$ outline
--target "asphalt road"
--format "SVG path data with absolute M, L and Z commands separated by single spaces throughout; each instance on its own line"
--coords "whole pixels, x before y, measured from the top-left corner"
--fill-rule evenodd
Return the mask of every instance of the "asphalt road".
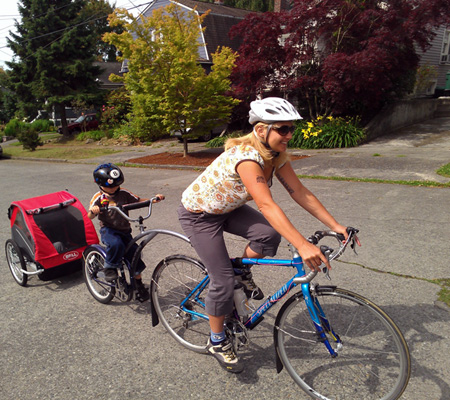
M 80 271 L 45 282 L 33 277 L 25 289 L 13 281 L 4 256 L 0 260 L 0 398 L 4 400 L 61 399 L 131 400 L 150 399 L 223 399 L 252 398 L 309 399 L 294 383 L 285 370 L 276 374 L 271 319 L 267 319 L 251 333 L 252 345 L 242 355 L 247 368 L 241 375 L 225 373 L 211 356 L 193 354 L 177 344 L 160 326 L 152 328 L 148 307 L 135 302 L 100 304 L 90 296 Z M 341 223 L 360 228 L 362 245 L 357 256 L 348 251 L 334 267 L 332 274 L 334 284 L 361 293 L 384 308 L 401 328 L 410 348 L 413 366 L 411 380 L 402 399 L 450 399 L 450 316 L 449 309 L 436 303 L 439 286 L 424 279 L 448 278 L 450 223 L 450 189 L 357 182 L 345 182 L 308 179 L 304 181 Z M 86 207 L 96 188 L 92 181 L 92 165 L 2 159 L 0 163 L 0 240 L 3 244 L 11 236 L 6 211 L 12 201 L 66 189 L 78 197 Z M 199 173 L 192 170 L 125 168 L 125 187 L 145 197 L 161 192 L 168 198 L 156 206 L 147 226 L 181 231 L 175 214 L 182 191 Z M 360 156 L 317 152 L 306 161 L 294 163 L 297 171 L 316 168 L 328 173 L 342 173 L 343 165 L 356 172 L 380 158 L 371 151 L 385 151 L 384 167 L 388 170 L 389 159 L 396 162 L 409 157 L 387 156 L 394 149 L 386 142 L 383 147 L 366 151 L 366 160 L 359 169 L 351 162 Z M 176 253 L 193 254 L 189 246 L 174 238 L 157 238 L 148 247 L 144 257 L 148 266 L 144 279 L 148 282 L 152 267 L 165 256 Z M 301 232 L 307 235 L 323 227 L 292 202 L 278 183 L 274 184 L 273 195 Z M 267 294 L 286 281 L 291 271 L 279 272 L 270 266 L 254 271 L 255 279 Z M 231 254 L 239 256 L 246 243 L 230 237 L 228 241 Z M 287 245 L 284 241 L 278 255 L 288 256 Z M 280 308 L 275 306 L 270 314 L 273 318 Z M 366 174 L 376 170 L 382 167 L 366 168 Z M 443 150 L 447 143 L 437 147 L 436 154 Z M 425 152 L 433 150 L 426 148 L 423 159 L 431 159 Z M 402 165 L 397 172 L 410 169 Z M 331 160 L 338 159 L 333 167 Z M 410 154 L 399 150 L 398 154 Z

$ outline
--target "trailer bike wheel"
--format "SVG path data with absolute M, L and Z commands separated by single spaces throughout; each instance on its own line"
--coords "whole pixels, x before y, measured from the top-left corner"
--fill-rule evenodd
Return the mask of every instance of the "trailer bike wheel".
M 103 255 L 97 248 L 91 248 L 86 251 L 83 258 L 83 273 L 85 282 L 88 289 L 92 296 L 101 303 L 106 304 L 110 302 L 114 298 L 115 292 L 115 287 L 109 283 L 99 279 L 97 274 L 104 269 L 104 264 L 105 260 Z
M 179 343 L 191 350 L 201 353 L 206 353 L 206 346 L 210 333 L 209 321 L 205 313 L 204 300 L 208 290 L 207 281 L 200 291 L 193 291 L 207 275 L 206 269 L 198 260 L 182 255 L 175 255 L 166 258 L 158 264 L 154 271 L 150 290 L 153 305 L 160 320 L 171 336 Z
M 21 271 L 26 271 L 26 264 L 24 258 L 18 245 L 12 240 L 8 239 L 5 245 L 6 256 L 9 268 L 15 281 L 21 286 L 26 286 L 28 279 L 28 275 Z
M 277 317 L 274 330 L 277 353 L 288 372 L 297 384 L 314 399 L 377 400 L 392 400 L 400 398 L 407 385 L 411 370 L 411 363 L 408 347 L 402 334 L 391 318 L 375 304 L 360 295 L 342 289 L 329 287 L 319 288 L 312 295 L 314 308 L 319 317 L 327 338 L 336 355 L 332 357 L 323 340 L 318 336 L 302 294 L 297 293 L 285 302 Z

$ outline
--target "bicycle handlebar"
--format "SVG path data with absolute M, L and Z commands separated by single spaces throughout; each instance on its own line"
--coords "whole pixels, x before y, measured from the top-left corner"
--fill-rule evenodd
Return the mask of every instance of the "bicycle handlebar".
M 161 199 L 158 195 L 150 199 L 140 202 L 132 203 L 120 206 L 110 206 L 100 207 L 101 212 L 109 210 L 114 210 L 118 212 L 121 216 L 131 222 L 137 222 L 141 223 L 150 217 L 152 212 L 152 207 L 153 203 Z M 148 214 L 144 217 L 140 216 L 136 218 L 132 218 L 123 211 L 126 211 L 144 208 L 148 206 Z
M 127 211 L 130 210 L 138 209 L 146 207 L 151 203 L 151 200 L 146 200 L 146 201 L 134 203 L 124 205 L 121 207 L 122 209 Z
M 344 235 L 333 231 L 317 231 L 307 239 L 311 243 L 316 245 L 325 237 L 332 237 L 336 239 L 339 244 L 338 249 L 335 250 L 327 246 L 320 246 L 321 251 L 327 258 L 329 262 L 340 257 L 343 254 L 349 243 L 351 243 L 351 247 L 354 249 L 356 242 L 359 246 L 359 241 L 356 234 L 360 231 L 356 228 L 348 227 L 347 230 L 348 236 L 346 241 Z M 302 277 L 294 278 L 294 283 L 299 284 L 308 283 L 314 279 L 318 272 L 315 270 L 308 273 L 308 274 Z M 330 279 L 328 270 L 323 262 L 320 268 L 326 275 L 329 280 Z

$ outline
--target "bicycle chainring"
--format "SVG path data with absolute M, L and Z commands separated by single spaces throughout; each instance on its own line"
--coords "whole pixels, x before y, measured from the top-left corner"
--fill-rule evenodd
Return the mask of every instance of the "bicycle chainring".
M 237 351 L 249 345 L 250 343 L 249 334 L 247 329 L 240 320 L 234 317 L 226 318 L 225 325 L 225 333 L 232 343 L 236 351 Z

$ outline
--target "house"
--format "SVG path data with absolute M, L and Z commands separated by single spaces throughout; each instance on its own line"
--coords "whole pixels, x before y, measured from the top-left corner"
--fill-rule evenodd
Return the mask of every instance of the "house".
M 177 4 L 188 11 L 192 11 L 196 7 L 196 12 L 199 16 L 210 10 L 210 12 L 204 20 L 203 25 L 206 29 L 200 36 L 198 40 L 201 45 L 199 48 L 198 61 L 209 74 L 212 64 L 212 54 L 215 53 L 219 46 L 225 46 L 237 51 L 241 43 L 239 38 L 230 39 L 228 34 L 232 26 L 242 21 L 251 11 L 226 6 L 219 0 L 214 3 L 192 0 L 155 0 L 147 6 L 138 18 L 147 17 L 151 15 L 153 11 L 159 8 L 167 6 L 172 3 Z M 128 72 L 126 60 L 122 66 L 121 72 Z
M 93 65 L 100 67 L 101 71 L 100 75 L 98 76 L 97 80 L 100 84 L 100 88 L 104 90 L 113 90 L 119 88 L 123 86 L 123 82 L 113 82 L 109 80 L 110 74 L 121 75 L 121 71 L 122 63 L 118 62 L 102 62 L 96 61 Z
M 429 49 L 424 52 L 420 50 L 416 51 L 420 57 L 419 66 L 429 66 L 434 68 L 436 72 L 436 76 L 430 76 L 429 84 L 425 91 L 425 94 L 431 95 L 435 93 L 442 93 L 450 90 L 450 27 L 446 26 L 442 26 L 436 31 L 436 35 L 433 40 Z

